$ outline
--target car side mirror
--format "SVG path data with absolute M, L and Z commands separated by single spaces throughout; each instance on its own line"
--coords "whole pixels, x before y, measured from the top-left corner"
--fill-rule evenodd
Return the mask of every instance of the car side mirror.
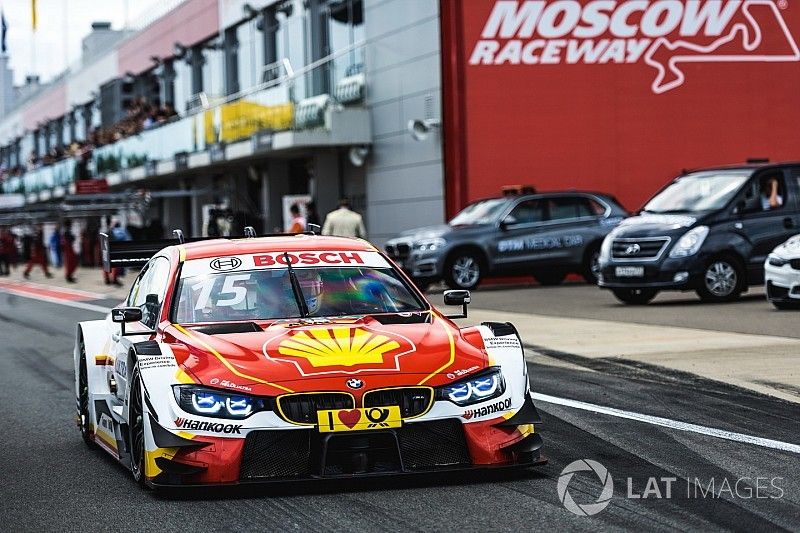
M 133 335 L 143 335 L 155 333 L 154 330 L 137 331 L 126 333 L 125 328 L 125 323 L 138 322 L 142 321 L 143 315 L 142 309 L 138 307 L 124 307 L 112 309 L 111 314 L 112 322 L 120 324 L 120 336 Z
M 468 315 L 467 310 L 468 305 L 471 301 L 471 295 L 469 290 L 446 290 L 443 294 L 444 305 L 453 306 L 459 305 L 462 306 L 462 313 L 458 315 L 447 315 L 447 318 L 455 319 L 460 318 L 467 318 Z
M 138 307 L 124 307 L 122 308 L 116 308 L 111 310 L 111 317 L 113 322 L 123 324 L 125 323 L 141 321 L 142 317 L 142 310 Z

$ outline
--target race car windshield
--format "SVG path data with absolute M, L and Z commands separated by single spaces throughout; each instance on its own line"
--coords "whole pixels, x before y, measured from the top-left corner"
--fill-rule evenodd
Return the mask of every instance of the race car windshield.
M 686 175 L 678 179 L 649 201 L 644 208 L 643 212 L 658 214 L 699 212 L 719 209 L 725 206 L 741 188 L 751 174 L 748 170 L 739 172 L 700 172 Z
M 450 226 L 458 226 L 488 224 L 494 222 L 508 204 L 507 199 L 498 198 L 479 201 L 469 205 L 448 222 Z
M 302 317 L 287 268 L 279 269 L 240 271 L 201 275 L 181 279 L 178 289 L 178 300 L 175 319 L 177 323 L 193 323 L 268 320 Z M 426 309 L 420 300 L 412 293 L 391 268 L 339 267 L 299 268 L 294 269 L 310 318 L 422 311 Z

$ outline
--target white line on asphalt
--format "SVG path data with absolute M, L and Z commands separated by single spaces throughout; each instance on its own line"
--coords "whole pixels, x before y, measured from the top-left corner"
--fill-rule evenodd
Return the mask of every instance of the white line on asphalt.
M 767 448 L 796 453 L 800 453 L 800 445 L 733 432 L 649 415 L 612 408 L 570 399 L 561 398 L 539 393 L 530 393 L 534 400 L 593 412 L 637 421 L 678 430 L 706 435 L 737 442 L 752 444 Z
M 36 295 L 29 293 L 20 291 L 16 291 L 10 288 L 2 288 L 0 292 L 4 292 L 18 296 L 46 302 L 92 311 L 103 314 L 109 313 L 111 309 L 109 308 L 83 302 L 75 301 L 62 300 L 41 295 Z

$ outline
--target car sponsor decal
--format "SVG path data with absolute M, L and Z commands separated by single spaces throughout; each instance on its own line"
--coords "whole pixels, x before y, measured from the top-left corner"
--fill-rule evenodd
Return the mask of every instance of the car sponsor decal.
M 486 406 L 473 409 L 468 409 L 460 416 L 467 420 L 484 417 L 488 415 L 508 410 L 511 406 L 511 398 L 507 398 L 506 400 L 502 400 L 493 404 Z
M 521 344 L 519 340 L 516 336 L 511 336 L 507 337 L 491 337 L 484 339 L 485 346 L 487 349 L 492 348 L 510 348 L 517 349 L 521 347 Z
M 222 272 L 230 272 L 269 269 L 283 269 L 290 263 L 297 268 L 310 267 L 348 267 L 361 266 L 375 268 L 389 268 L 389 264 L 379 252 L 373 251 L 326 251 L 276 252 L 234 255 L 186 261 L 181 271 L 181 277 L 186 278 Z
M 262 351 L 267 359 L 291 363 L 296 366 L 301 375 L 305 376 L 338 373 L 353 374 L 366 371 L 399 371 L 399 358 L 416 350 L 415 344 L 408 338 L 399 334 L 363 325 L 353 327 L 341 326 L 313 327 L 305 329 L 287 330 L 267 341 L 263 346 Z
M 175 421 L 176 427 L 185 430 L 203 431 L 227 434 L 239 434 L 243 424 L 221 423 L 207 421 L 193 420 L 179 417 Z
M 95 366 L 114 366 L 114 358 L 109 355 L 96 355 L 95 358 Z
M 545 250 L 567 248 L 581 246 L 585 239 L 580 235 L 566 235 L 564 236 L 530 237 L 524 238 L 502 240 L 498 242 L 498 253 L 506 253 L 527 250 Z
M 329 432 L 372 430 L 395 428 L 402 426 L 402 419 L 399 406 L 387 406 L 385 407 L 357 408 L 348 410 L 321 410 L 317 412 L 319 431 L 324 433 Z
M 247 392 L 253 392 L 251 387 L 234 383 L 226 379 L 213 378 L 208 381 L 209 385 L 223 387 L 236 390 Z
M 651 87 L 652 93 L 661 94 L 680 87 L 686 80 L 680 63 L 751 62 L 794 62 L 800 60 L 800 50 L 781 13 L 789 4 L 788 0 L 743 0 L 678 2 L 671 0 L 613 2 L 602 0 L 588 1 L 496 0 L 470 55 L 469 64 L 474 66 L 586 64 L 645 64 L 656 70 Z
M 457 369 L 452 371 L 446 374 L 446 378 L 453 380 L 467 375 L 476 370 L 481 368 L 477 365 L 464 369 Z

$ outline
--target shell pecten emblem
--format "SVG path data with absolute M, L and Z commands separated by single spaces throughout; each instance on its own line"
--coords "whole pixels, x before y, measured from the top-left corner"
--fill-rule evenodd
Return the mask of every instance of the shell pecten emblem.
M 308 375 L 338 373 L 355 373 L 374 370 L 399 370 L 398 358 L 415 350 L 415 344 L 405 337 L 391 332 L 378 330 L 362 325 L 355 326 L 329 326 L 295 330 L 283 333 L 265 343 L 263 353 L 269 359 L 291 363 L 296 366 L 302 375 Z

